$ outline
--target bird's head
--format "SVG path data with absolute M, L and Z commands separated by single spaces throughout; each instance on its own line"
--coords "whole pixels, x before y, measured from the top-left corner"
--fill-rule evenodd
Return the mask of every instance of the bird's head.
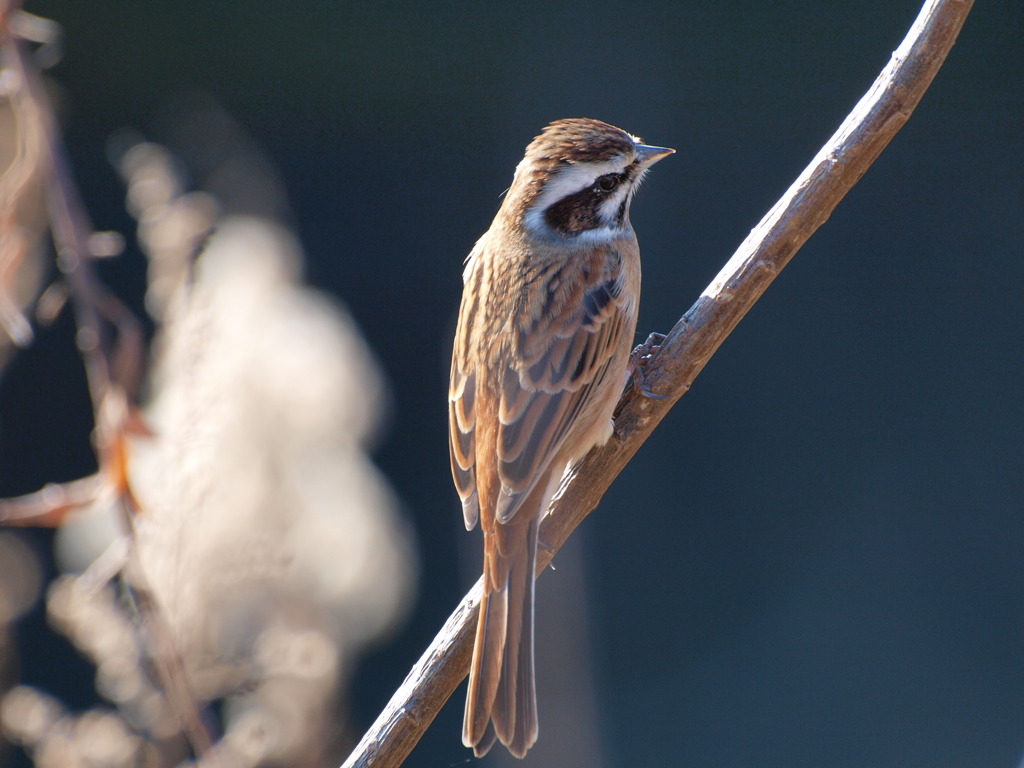
M 673 149 L 644 145 L 640 139 L 612 125 L 595 119 L 575 118 L 554 121 L 528 145 L 524 158 L 517 167 L 514 180 L 498 215 L 524 230 L 527 235 L 545 238 L 564 238 L 596 242 L 614 239 L 630 230 L 629 207 L 633 195 L 650 166 L 672 153 Z

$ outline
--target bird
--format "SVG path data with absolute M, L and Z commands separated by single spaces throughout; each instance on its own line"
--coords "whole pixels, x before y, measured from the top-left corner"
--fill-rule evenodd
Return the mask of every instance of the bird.
M 641 139 L 598 119 L 574 118 L 552 121 L 528 146 L 492 224 L 466 258 L 449 387 L 449 441 L 451 468 L 467 531 L 480 524 L 484 542 L 483 582 L 461 739 L 480 758 L 498 740 L 516 757 L 523 758 L 538 736 L 534 657 L 534 588 L 539 525 L 568 465 L 611 438 L 613 409 L 629 377 L 641 282 L 639 247 L 629 218 L 630 202 L 649 168 L 675 150 L 644 144 Z

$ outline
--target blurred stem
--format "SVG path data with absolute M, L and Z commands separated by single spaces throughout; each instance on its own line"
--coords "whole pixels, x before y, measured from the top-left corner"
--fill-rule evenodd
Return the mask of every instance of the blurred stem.
M 99 283 L 93 268 L 92 244 L 94 232 L 68 163 L 63 142 L 41 78 L 17 29 L 41 29 L 46 25 L 14 22 L 23 14 L 19 0 L 0 0 L 0 57 L 21 97 L 16 101 L 24 125 L 31 126 L 40 133 L 41 166 L 58 266 L 65 278 L 75 314 L 77 346 L 83 357 L 96 428 L 95 440 L 101 474 L 63 487 L 62 493 L 84 488 L 96 495 L 106 486 L 114 490 L 126 531 L 133 543 L 133 524 L 137 506 L 128 483 L 125 450 L 126 432 L 133 428 L 134 412 L 131 403 L 139 378 L 143 337 L 140 326 L 134 315 Z M 123 581 L 137 609 L 163 691 L 196 755 L 201 756 L 210 750 L 213 740 L 202 720 L 200 709 L 189 689 L 187 678 L 170 626 L 140 573 Z M 53 490 L 42 492 L 42 506 L 53 505 Z M 115 345 L 108 336 L 110 325 L 117 331 Z M 37 500 L 34 495 L 21 501 L 28 508 Z M 18 504 L 6 504 L 7 518 Z
M 94 412 L 98 412 L 102 397 L 110 387 L 110 370 L 104 353 L 102 326 L 97 309 L 99 291 L 89 264 L 89 241 L 92 229 L 78 192 L 68 169 L 64 148 L 56 128 L 51 106 L 38 73 L 29 60 L 24 43 L 12 32 L 13 15 L 20 12 L 20 2 L 8 0 L 3 7 L 3 68 L 13 74 L 18 87 L 24 89 L 27 98 L 20 100 L 22 108 L 33 112 L 25 124 L 34 125 L 42 136 L 45 186 L 52 233 L 58 256 L 58 266 L 69 282 L 76 317 L 77 343 L 84 360 Z
M 539 532 L 545 546 L 538 553 L 538 574 L 544 569 L 575 527 L 594 509 L 609 486 L 670 409 L 688 389 L 713 354 L 807 239 L 822 225 L 908 119 L 948 54 L 973 4 L 973 0 L 928 0 L 901 44 L 872 86 L 795 182 L 753 230 L 705 291 L 672 329 L 657 354 L 643 365 L 647 390 L 665 395 L 663 400 L 640 396 L 633 387 L 626 391 L 616 410 L 616 435 L 603 447 L 595 448 L 563 478 L 562 491 L 553 502 Z M 393 768 L 401 764 L 468 671 L 481 587 L 479 581 L 457 608 L 342 767 Z
M 164 694 L 177 716 L 182 730 L 196 755 L 200 757 L 209 754 L 213 746 L 213 728 L 203 715 L 191 692 L 183 660 L 170 625 L 145 577 L 140 563 L 134 558 L 127 563 L 129 577 L 122 580 L 129 598 L 139 618 L 138 622 L 146 631 L 151 656 Z

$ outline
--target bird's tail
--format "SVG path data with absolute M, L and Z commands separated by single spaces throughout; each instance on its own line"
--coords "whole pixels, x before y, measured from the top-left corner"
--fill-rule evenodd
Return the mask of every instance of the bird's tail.
M 463 729 L 463 741 L 479 757 L 488 751 L 497 737 L 515 757 L 522 758 L 537 739 L 538 725 L 534 670 L 534 579 L 538 536 L 539 514 L 521 524 L 515 519 L 500 526 L 494 546 L 485 546 L 484 585 L 469 681 Z

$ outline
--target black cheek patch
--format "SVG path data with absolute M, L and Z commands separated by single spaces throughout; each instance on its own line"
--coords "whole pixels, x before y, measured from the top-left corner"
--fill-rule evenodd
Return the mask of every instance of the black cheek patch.
M 600 227 L 601 223 L 598 213 L 598 208 L 604 197 L 589 187 L 581 191 L 565 197 L 548 207 L 544 213 L 545 222 L 553 230 L 561 234 L 569 235 Z

